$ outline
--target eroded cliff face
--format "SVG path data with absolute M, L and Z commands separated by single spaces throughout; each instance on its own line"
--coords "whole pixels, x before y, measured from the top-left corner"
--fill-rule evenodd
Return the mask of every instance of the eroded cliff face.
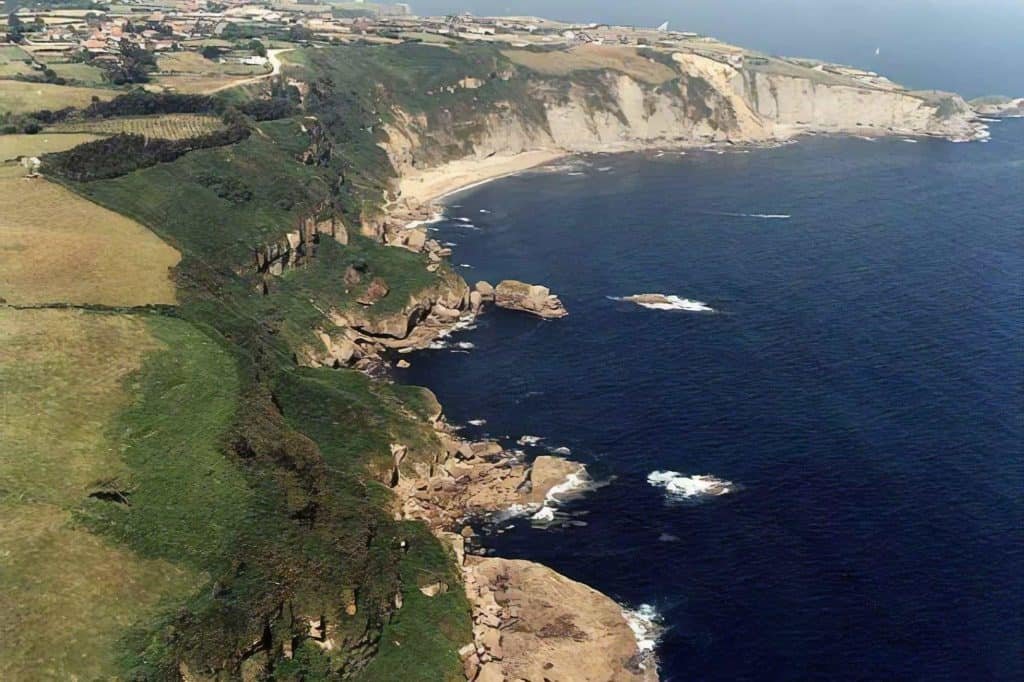
M 479 106 L 461 116 L 444 108 L 444 92 L 437 94 L 444 115 L 409 114 L 397 109 L 386 128 L 389 140 L 384 145 L 397 172 L 402 176 L 454 160 L 549 149 L 573 153 L 619 151 L 713 143 L 771 143 L 809 132 L 940 136 L 956 140 L 983 139 L 984 127 L 961 97 L 949 93 L 911 92 L 871 73 L 856 77 L 781 61 L 745 65 L 741 59 L 716 58 L 689 52 L 662 53 L 664 61 L 672 64 L 673 77 L 656 84 L 614 69 L 580 71 L 556 78 L 519 67 L 501 76 L 501 80 L 521 79 L 527 96 L 519 100 L 478 98 Z M 493 84 L 475 82 L 474 86 L 483 96 Z
M 931 135 L 959 140 L 968 140 L 976 137 L 980 129 L 969 106 L 959 96 L 946 93 L 916 93 L 898 89 L 868 88 L 751 70 L 739 73 L 741 93 L 761 118 L 779 126 L 792 127 L 794 131 L 835 132 L 867 132 L 877 134 Z
M 732 93 L 720 91 L 699 76 L 691 77 L 681 72 L 678 79 L 657 86 L 641 82 L 628 75 L 609 71 L 578 81 L 528 79 L 529 103 L 501 100 L 474 113 L 474 122 L 395 112 L 394 122 L 386 128 L 390 140 L 384 146 L 399 176 L 455 159 L 469 157 L 484 158 L 499 154 L 516 154 L 539 149 L 556 149 L 571 153 L 619 151 L 694 143 L 764 141 L 771 138 L 771 129 L 749 116 L 737 117 Z

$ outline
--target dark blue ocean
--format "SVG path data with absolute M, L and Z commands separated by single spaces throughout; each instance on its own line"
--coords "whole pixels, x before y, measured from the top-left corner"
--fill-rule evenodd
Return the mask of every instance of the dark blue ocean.
M 664 680 L 1024 680 L 1024 119 L 994 124 L 991 144 L 811 137 L 787 147 L 743 153 L 588 156 L 577 171 L 535 172 L 498 181 L 455 196 L 436 237 L 456 244 L 453 259 L 468 280 L 513 278 L 548 284 L 572 314 L 553 323 L 494 309 L 456 339 L 475 345 L 469 352 L 420 352 L 400 379 L 433 388 L 452 422 L 488 421 L 466 433 L 499 437 L 543 436 L 545 447 L 565 446 L 609 484 L 563 509 L 585 525 L 541 530 L 520 519 L 514 529 L 485 536 L 485 545 L 499 555 L 538 560 L 633 607 L 649 603 L 661 614 L 665 628 L 658 648 Z M 714 475 L 737 484 L 732 494 L 679 501 L 647 481 L 655 470 Z M 651 310 L 609 299 L 650 291 L 706 302 L 716 313 Z

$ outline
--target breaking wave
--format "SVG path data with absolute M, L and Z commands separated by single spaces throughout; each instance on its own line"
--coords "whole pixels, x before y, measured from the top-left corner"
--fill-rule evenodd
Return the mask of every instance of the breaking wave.
M 423 226 L 430 226 L 446 219 L 445 211 L 437 211 L 432 214 L 430 218 L 411 221 L 405 225 L 405 229 L 412 229 Z
M 725 495 L 734 491 L 736 486 L 730 481 L 720 479 L 711 475 L 699 475 L 689 476 L 673 471 L 655 471 L 647 476 L 648 484 L 665 489 L 669 497 L 680 499 L 690 499 Z
M 437 338 L 426 347 L 432 350 L 439 350 L 451 348 L 466 350 L 473 348 L 473 344 L 469 342 L 460 342 L 454 343 L 449 339 L 454 332 L 464 331 L 476 329 L 476 317 L 472 314 L 467 314 L 460 317 L 459 321 L 449 328 L 442 331 Z
M 558 506 L 569 499 L 595 487 L 593 481 L 582 466 L 579 471 L 568 474 L 564 481 L 552 487 L 546 494 L 543 504 L 530 515 L 531 522 L 541 525 L 552 524 L 556 519 L 556 510 Z
M 655 607 L 649 604 L 642 604 L 635 609 L 622 608 L 622 614 L 633 633 L 642 656 L 641 668 L 647 665 L 655 665 L 654 651 L 664 630 L 662 617 Z

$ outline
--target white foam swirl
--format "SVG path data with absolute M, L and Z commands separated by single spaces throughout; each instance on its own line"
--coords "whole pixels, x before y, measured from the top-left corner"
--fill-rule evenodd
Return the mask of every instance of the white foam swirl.
M 670 498 L 689 499 L 708 496 L 719 496 L 731 493 L 736 489 L 731 481 L 723 480 L 711 475 L 698 475 L 688 476 L 675 471 L 655 471 L 647 476 L 648 484 L 665 489 Z

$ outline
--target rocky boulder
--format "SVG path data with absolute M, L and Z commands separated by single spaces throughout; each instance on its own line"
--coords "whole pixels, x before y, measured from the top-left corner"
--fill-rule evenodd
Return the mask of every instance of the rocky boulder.
M 478 281 L 475 285 L 474 290 L 479 293 L 482 301 L 487 302 L 493 301 L 495 297 L 495 289 L 491 284 L 485 281 Z
M 356 302 L 365 306 L 372 306 L 380 300 L 388 295 L 390 289 L 385 280 L 379 277 L 375 277 L 370 283 L 364 293 L 357 297 Z
M 581 682 L 658 682 L 657 668 L 650 651 L 642 650 L 619 605 L 606 596 L 541 565 L 527 561 L 492 558 L 467 560 L 466 592 L 473 608 L 475 652 L 481 664 L 476 680 L 571 680 Z M 465 661 L 474 654 L 466 649 Z
M 544 455 L 537 457 L 533 462 L 530 473 L 531 489 L 526 498 L 529 503 L 543 503 L 549 494 L 553 492 L 556 496 L 564 490 L 563 496 L 567 496 L 574 492 L 578 494 L 582 489 L 587 479 L 586 468 L 580 463 L 554 456 Z
M 359 284 L 362 282 L 363 274 L 368 271 L 368 267 L 366 263 L 362 261 L 358 261 L 349 265 L 346 269 L 343 276 L 343 280 L 346 286 L 354 286 Z
M 494 290 L 495 304 L 500 307 L 527 312 L 546 319 L 564 318 L 568 313 L 557 296 L 553 295 L 547 287 L 529 284 L 515 280 L 503 280 Z

